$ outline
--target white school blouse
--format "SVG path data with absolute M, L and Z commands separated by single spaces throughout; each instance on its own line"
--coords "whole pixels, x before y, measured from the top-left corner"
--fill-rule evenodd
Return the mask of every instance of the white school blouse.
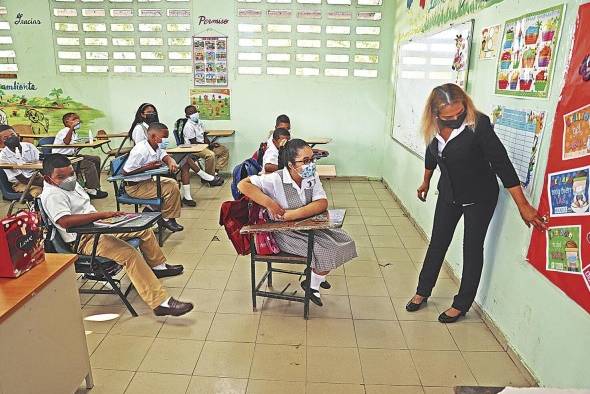
M 148 125 L 144 122 L 143 122 L 136 125 L 132 132 L 132 138 L 134 143 L 137 144 L 142 141 L 147 140 L 147 133 Z
M 129 154 L 129 156 L 122 169 L 126 172 L 130 172 L 143 166 L 150 162 L 161 161 L 168 155 L 166 151 L 158 147 L 154 150 L 149 144 L 147 140 L 144 140 L 134 146 Z M 139 174 L 128 177 L 127 180 L 137 182 L 151 179 L 151 175 L 145 175 Z
M 16 164 L 24 164 L 39 161 L 39 150 L 33 145 L 26 142 L 21 142 L 22 151 L 18 149 L 14 152 L 7 147 L 4 147 L 0 152 L 0 161 Z M 36 172 L 32 170 L 4 169 L 9 182 L 16 183 L 17 181 L 16 176 L 22 175 L 29 179 Z
M 59 131 L 56 135 L 54 140 L 54 144 L 65 144 L 64 139 L 69 131 L 69 127 L 65 127 Z M 51 153 L 59 153 L 65 155 L 74 155 L 76 150 L 75 148 L 53 148 Z M 74 143 L 78 140 L 78 136 L 76 130 L 72 131 L 72 135 L 70 143 Z
M 291 184 L 297 192 L 302 203 L 306 204 L 305 193 L 306 189 L 312 189 L 312 201 L 328 198 L 327 197 L 318 175 L 313 178 L 303 180 L 301 188 L 293 180 L 289 173 L 288 169 L 284 168 L 284 169 L 268 174 L 250 176 L 249 178 L 252 183 L 263 191 L 263 193 L 275 200 L 283 209 L 289 209 L 289 207 L 283 186 L 283 182 L 286 184 Z M 278 171 L 283 171 L 283 179 L 282 181 Z

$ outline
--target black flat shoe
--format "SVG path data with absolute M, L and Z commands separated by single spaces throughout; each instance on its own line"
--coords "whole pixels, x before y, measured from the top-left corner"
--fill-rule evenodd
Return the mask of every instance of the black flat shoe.
M 184 227 L 177 223 L 177 222 L 170 220 L 161 220 L 160 222 L 161 226 L 167 229 L 172 232 L 178 232 L 183 231 Z
M 412 300 L 410 300 L 407 304 L 405 308 L 408 312 L 415 312 L 419 310 L 424 306 L 428 303 L 427 302 L 428 298 L 423 298 L 423 300 L 418 304 L 412 302 Z
M 311 301 L 315 304 L 321 307 L 323 304 L 320 297 L 319 296 L 319 292 L 315 291 L 316 290 L 311 289 L 310 296 L 310 301 Z M 302 281 L 301 284 L 302 289 L 303 289 L 305 292 L 307 288 L 307 284 L 306 281 Z
M 194 207 L 198 206 L 197 205 L 197 204 L 194 200 L 190 200 L 183 198 L 182 198 L 181 202 L 183 206 Z
M 331 284 L 327 281 L 325 281 L 320 284 L 320 286 L 321 288 L 326 289 L 326 290 L 331 288 Z
M 90 199 L 92 200 L 99 199 L 103 199 L 107 197 L 108 197 L 108 193 L 101 190 L 97 190 L 96 193 L 97 194 L 89 194 Z
M 153 271 L 156 277 L 159 278 L 170 277 L 179 275 L 183 273 L 184 266 L 180 265 L 174 265 L 166 264 L 166 269 L 154 270 Z
M 215 187 L 220 186 L 224 184 L 224 179 L 221 177 L 217 175 L 215 175 L 213 180 L 209 181 L 203 180 L 205 179 L 201 179 L 201 183 L 204 184 L 208 185 L 211 187 Z
M 449 316 L 444 312 L 439 315 L 438 320 L 439 322 L 448 324 L 453 323 L 457 321 L 462 317 L 466 316 L 466 312 L 461 311 L 459 315 L 453 317 Z

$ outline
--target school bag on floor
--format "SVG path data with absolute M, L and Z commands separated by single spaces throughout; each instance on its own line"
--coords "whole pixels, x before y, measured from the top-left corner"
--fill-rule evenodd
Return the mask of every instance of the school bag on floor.
M 235 200 L 239 200 L 242 196 L 237 187 L 238 183 L 243 179 L 249 176 L 259 174 L 262 169 L 261 165 L 254 159 L 250 158 L 239 164 L 233 169 L 233 179 L 231 185 L 231 189 L 232 195 Z

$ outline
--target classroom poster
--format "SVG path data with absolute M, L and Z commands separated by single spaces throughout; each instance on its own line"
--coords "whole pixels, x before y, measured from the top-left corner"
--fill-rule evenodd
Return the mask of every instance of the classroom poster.
M 497 69 L 495 90 L 496 94 L 524 97 L 539 98 L 544 98 L 548 97 L 557 51 L 565 5 L 564 4 L 534 12 L 506 21 L 501 46 Z
M 552 271 L 558 271 L 568 273 L 576 273 L 578 274 L 582 272 L 581 263 L 581 252 L 580 248 L 581 242 L 581 226 L 564 226 L 562 227 L 551 227 L 547 229 L 547 265 L 546 269 Z
M 590 166 L 549 174 L 548 186 L 550 209 L 550 217 L 561 216 L 568 216 L 589 215 L 589 190 Z
M 590 104 L 565 115 L 563 120 L 564 124 L 563 145 L 563 160 L 573 159 L 590 155 Z
M 544 130 L 546 111 L 540 111 L 512 108 L 504 106 L 496 106 L 493 110 L 491 116 L 495 131 L 502 142 L 525 190 L 528 196 L 532 196 L 533 190 L 533 183 L 538 160 L 539 150 Z
M 200 118 L 204 120 L 231 120 L 230 103 L 230 89 L 195 88 L 190 89 L 190 103 L 198 108 L 200 112 Z
M 500 28 L 501 28 L 500 24 L 483 28 L 480 34 L 480 45 L 479 56 L 481 60 L 489 60 L 495 58 L 497 54 L 499 43 L 501 39 Z
M 227 37 L 205 37 L 193 36 L 193 64 L 194 86 L 228 86 L 227 46 Z
M 562 91 L 556 110 L 541 198 L 538 209 L 540 214 L 548 218 L 549 233 L 533 229 L 527 259 L 537 270 L 590 314 L 590 234 L 590 216 L 588 209 L 590 162 L 583 149 L 566 144 L 576 132 L 583 132 L 579 120 L 590 104 L 590 78 L 586 78 L 588 56 L 590 52 L 590 35 L 587 31 L 590 21 L 590 2 L 579 6 L 568 66 Z M 560 233 L 551 233 L 557 229 Z

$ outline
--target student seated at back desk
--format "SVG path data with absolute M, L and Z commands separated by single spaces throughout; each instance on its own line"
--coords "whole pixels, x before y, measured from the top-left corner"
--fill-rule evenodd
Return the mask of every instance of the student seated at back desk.
M 285 145 L 290 139 L 290 132 L 286 129 L 282 128 L 278 128 L 274 130 L 273 134 L 266 143 L 266 149 L 264 153 L 262 165 L 263 165 L 263 173 L 269 174 L 278 170 L 279 166 L 279 149 Z
M 142 175 L 143 172 L 161 167 L 163 163 L 167 165 L 172 173 L 178 171 L 178 166 L 174 159 L 165 152 L 167 145 L 169 132 L 167 126 L 158 122 L 154 122 L 149 125 L 147 132 L 147 139 L 136 144 L 131 151 L 123 167 L 122 173 L 126 176 L 133 176 L 124 181 L 125 190 L 131 197 L 143 199 L 157 198 L 157 185 L 150 175 Z M 162 214 L 163 218 L 161 225 L 173 232 L 182 231 L 183 227 L 175 221 L 180 217 L 181 209 L 180 192 L 176 180 L 171 178 L 161 177 L 160 179 L 163 202 Z
M 226 147 L 217 143 L 211 143 L 205 134 L 205 129 L 201 120 L 199 111 L 194 105 L 190 105 L 185 108 L 185 115 L 189 120 L 185 125 L 183 129 L 184 142 L 187 144 L 209 144 L 209 148 L 198 153 L 197 156 L 205 160 L 205 172 L 211 175 L 214 175 L 227 166 L 229 159 L 229 152 Z M 202 179 L 202 183 L 206 183 Z
M 17 133 L 13 130 L 11 126 L 5 125 L 0 125 L 0 141 L 4 146 L 0 152 L 0 161 L 15 164 L 22 164 L 35 162 L 39 161 L 39 151 L 35 146 L 27 142 L 21 142 Z M 12 184 L 12 188 L 15 192 L 20 193 L 24 192 L 29 182 L 33 176 L 37 177 L 33 181 L 31 188 L 29 189 L 29 193 L 32 197 L 36 197 L 41 194 L 43 183 L 42 178 L 35 176 L 36 172 L 32 170 L 8 169 L 4 169 L 9 182 Z
M 125 267 L 129 278 L 140 296 L 157 316 L 171 315 L 180 316 L 193 309 L 193 303 L 179 301 L 169 296 L 158 278 L 180 275 L 183 271 L 183 265 L 169 265 L 151 229 L 138 232 L 114 235 L 104 234 L 99 238 L 96 255 L 110 259 Z M 104 219 L 125 214 L 121 212 L 97 212 L 83 188 L 77 183 L 75 173 L 70 161 L 66 156 L 59 154 L 51 154 L 43 161 L 44 189 L 40 196 L 43 207 L 52 223 L 55 225 L 64 241 L 73 245 L 77 236 L 66 231 L 69 227 L 83 226 Z M 77 253 L 88 255 L 92 253 L 94 236 L 86 234 L 81 237 Z M 141 239 L 139 252 L 125 241 L 135 237 Z
M 108 193 L 100 190 L 100 175 L 101 161 L 100 157 L 92 155 L 80 155 L 84 159 L 78 164 L 85 181 L 85 189 L 92 199 L 99 199 L 108 197 Z M 77 130 L 81 127 L 80 117 L 75 113 L 70 112 L 63 115 L 62 120 L 65 127 L 58 132 L 55 137 L 54 144 L 61 144 L 68 145 L 76 143 L 78 140 Z M 76 155 L 76 148 L 53 148 L 51 153 L 58 153 L 66 155 Z

